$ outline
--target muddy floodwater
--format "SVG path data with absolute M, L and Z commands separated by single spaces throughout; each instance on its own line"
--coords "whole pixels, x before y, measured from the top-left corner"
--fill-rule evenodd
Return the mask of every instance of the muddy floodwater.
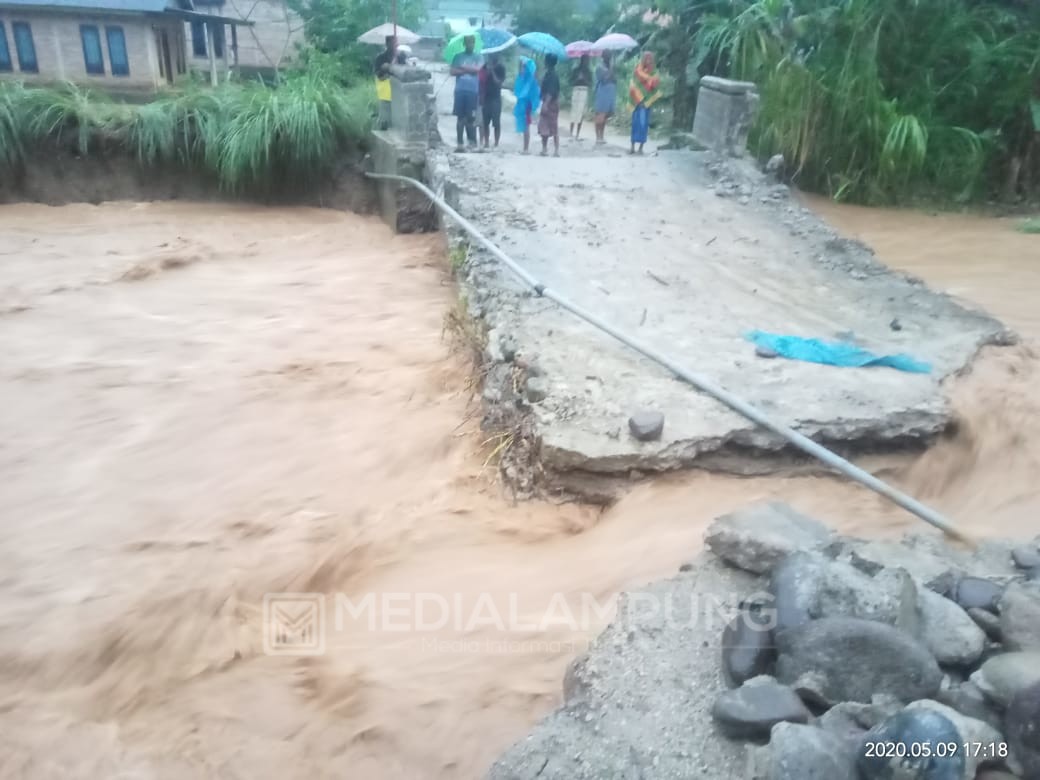
M 718 514 L 761 498 L 779 497 L 843 530 L 869 536 L 897 533 L 920 524 L 866 491 L 829 477 L 738 478 L 690 472 L 638 485 L 611 510 L 509 501 L 497 483 L 480 428 L 469 366 L 443 331 L 456 300 L 437 237 L 394 237 L 376 220 L 329 211 L 179 204 L 0 206 L 0 669 L 0 778 L 473 778 L 558 701 L 564 668 L 610 614 L 598 612 L 584 624 L 535 624 L 561 598 L 606 604 L 621 589 L 669 574 L 698 551 L 704 527 Z M 920 457 L 875 464 L 889 477 L 975 533 L 1027 536 L 1040 532 L 1040 404 L 1035 346 L 1040 336 L 1040 238 L 1016 233 L 1012 221 L 849 209 L 814 203 L 836 227 L 875 246 L 883 259 L 994 313 L 1024 336 L 1022 345 L 987 352 L 951 389 L 958 416 L 957 432 Z M 368 594 L 425 594 L 469 619 L 441 621 L 433 628 L 352 618 L 326 626 L 324 655 L 292 657 L 265 654 L 262 605 L 265 593 L 318 593 L 356 605 Z M 490 602 L 528 618 L 522 631 L 471 617 Z

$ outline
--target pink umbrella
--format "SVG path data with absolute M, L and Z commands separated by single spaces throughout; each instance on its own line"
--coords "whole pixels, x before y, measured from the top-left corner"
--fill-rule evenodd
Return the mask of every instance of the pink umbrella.
M 584 55 L 598 55 L 599 51 L 595 48 L 595 44 L 589 41 L 583 40 L 579 40 L 567 44 L 565 48 L 569 58 L 579 58 Z
M 603 36 L 593 44 L 594 49 L 598 51 L 621 51 L 638 47 L 638 42 L 630 36 L 622 33 L 612 33 Z

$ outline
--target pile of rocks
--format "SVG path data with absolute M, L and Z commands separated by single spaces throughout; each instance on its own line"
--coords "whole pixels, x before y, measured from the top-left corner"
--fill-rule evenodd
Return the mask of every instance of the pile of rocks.
M 914 537 L 902 542 L 866 541 L 834 536 L 825 526 L 780 504 L 764 504 L 716 519 L 705 539 L 710 550 L 731 566 L 761 577 L 761 590 L 746 595 L 722 638 L 722 667 L 731 688 L 716 697 L 712 716 L 726 737 L 765 745 L 753 748 L 749 776 L 771 780 L 901 779 L 905 780 L 1040 779 L 1040 543 L 989 542 L 969 553 L 953 549 L 936 537 Z

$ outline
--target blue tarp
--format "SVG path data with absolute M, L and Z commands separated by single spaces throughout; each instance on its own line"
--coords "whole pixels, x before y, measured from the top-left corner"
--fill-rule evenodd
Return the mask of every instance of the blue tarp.
M 758 331 L 753 331 L 747 334 L 747 339 L 759 347 L 773 351 L 786 358 L 842 367 L 856 367 L 883 366 L 914 373 L 930 373 L 931 366 L 904 354 L 887 355 L 879 356 L 847 342 L 826 342 L 821 340 L 795 336 L 774 334 Z

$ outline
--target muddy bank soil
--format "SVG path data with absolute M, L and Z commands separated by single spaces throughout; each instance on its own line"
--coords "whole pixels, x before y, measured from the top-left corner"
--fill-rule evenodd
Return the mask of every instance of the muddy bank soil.
M 129 156 L 116 151 L 106 153 L 99 150 L 85 157 L 63 146 L 38 150 L 31 155 L 22 169 L 0 179 L 0 204 L 26 202 L 56 206 L 75 203 L 99 204 L 110 201 L 245 201 L 272 204 L 311 205 L 365 214 L 374 212 L 376 203 L 375 189 L 362 173 L 361 153 L 347 154 L 333 165 L 324 181 L 308 182 L 306 190 L 300 190 L 298 182 L 285 182 L 270 193 L 251 192 L 236 194 L 222 190 L 218 183 L 203 172 L 173 164 L 160 167 L 143 167 Z
M 771 181 L 748 164 L 719 161 L 704 153 L 671 151 L 631 158 L 616 143 L 603 147 L 565 141 L 560 159 L 519 155 L 517 139 L 507 135 L 500 150 L 480 155 L 451 155 L 448 179 L 462 213 L 549 287 L 807 435 L 850 452 L 928 442 L 948 425 L 951 416 L 941 381 L 965 369 L 983 344 L 1006 344 L 1015 338 L 1000 322 L 881 264 L 867 246 L 841 237 L 794 200 L 785 186 Z M 487 324 L 490 371 L 486 399 L 493 406 L 530 408 L 543 464 L 554 472 L 574 475 L 661 471 L 695 464 L 745 473 L 763 467 L 763 460 L 741 456 L 781 450 L 784 442 L 669 375 L 666 371 L 526 289 L 485 252 L 472 248 L 462 274 L 470 310 Z M 850 369 L 759 357 L 744 336 L 755 329 L 825 339 L 846 339 L 879 354 L 907 353 L 934 366 L 931 375 L 911 374 L 889 369 Z M 659 441 L 640 442 L 629 433 L 628 418 L 642 409 L 664 413 L 665 424 Z M 533 384 L 509 368 L 511 362 L 535 367 Z M 442 116 L 441 133 L 449 142 L 454 136 L 453 119 Z

